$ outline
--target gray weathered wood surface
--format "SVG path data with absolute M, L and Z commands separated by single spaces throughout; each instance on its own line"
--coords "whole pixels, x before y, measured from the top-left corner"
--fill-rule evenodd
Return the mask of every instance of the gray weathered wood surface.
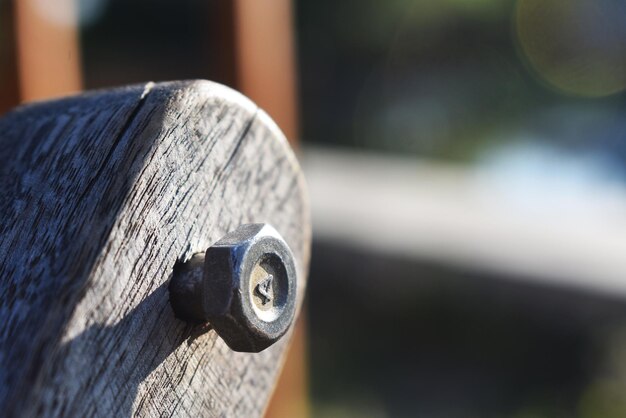
M 0 410 L 3 416 L 261 416 L 276 379 L 288 341 L 288 336 L 260 354 L 234 353 L 211 331 L 193 328 L 174 318 L 168 299 L 167 285 L 176 260 L 185 260 L 243 222 L 270 222 L 283 235 L 295 254 L 300 277 L 299 304 L 302 299 L 309 259 L 310 225 L 303 178 L 298 165 L 282 134 L 265 113 L 234 91 L 204 80 L 135 86 L 22 107 L 0 119 L 0 393 Z

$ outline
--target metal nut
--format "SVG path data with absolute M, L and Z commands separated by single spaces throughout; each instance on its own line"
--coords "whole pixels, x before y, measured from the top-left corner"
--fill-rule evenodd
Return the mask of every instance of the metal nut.
M 190 322 L 209 322 L 230 348 L 236 351 L 259 352 L 276 342 L 288 329 L 294 318 L 297 279 L 293 255 L 285 242 L 275 229 L 267 224 L 247 224 L 226 235 L 202 254 L 194 256 L 191 260 L 175 269 L 170 288 L 170 301 L 177 317 Z

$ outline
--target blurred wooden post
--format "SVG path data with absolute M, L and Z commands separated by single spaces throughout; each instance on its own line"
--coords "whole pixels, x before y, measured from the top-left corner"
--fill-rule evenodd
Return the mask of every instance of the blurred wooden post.
M 20 101 L 24 102 L 49 98 L 63 95 L 81 90 L 81 68 L 78 33 L 77 28 L 77 10 L 75 0 L 57 0 L 48 2 L 31 0 L 14 0 L 18 77 L 20 96 Z
M 297 150 L 298 134 L 298 118 L 296 68 L 292 0 L 236 0 L 234 8 L 234 32 L 236 80 L 236 87 L 260 106 L 275 120 L 293 147 Z M 267 417 L 305 417 L 310 416 L 308 394 L 308 381 L 306 347 L 306 322 L 304 311 L 297 323 L 288 356 L 273 396 L 266 412 Z
M 293 146 L 297 139 L 297 102 L 293 20 L 291 0 L 237 0 L 235 4 L 235 47 L 237 67 L 237 88 L 253 100 L 273 118 L 289 140 Z

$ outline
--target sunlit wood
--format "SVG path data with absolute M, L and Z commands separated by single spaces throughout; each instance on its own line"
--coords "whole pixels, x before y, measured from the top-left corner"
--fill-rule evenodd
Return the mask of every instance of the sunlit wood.
M 138 85 L 31 105 L 0 119 L 0 175 L 2 234 L 0 244 L 0 287 L 3 327 L 0 340 L 0 417 L 259 417 L 265 407 L 287 350 L 289 334 L 259 354 L 239 353 L 228 348 L 223 339 L 207 327 L 193 327 L 175 317 L 168 289 L 175 265 L 206 249 L 236 225 L 261 219 L 273 225 L 291 249 L 297 268 L 296 315 L 304 295 L 310 250 L 310 220 L 303 175 L 285 140 L 268 116 L 240 94 L 205 80 Z

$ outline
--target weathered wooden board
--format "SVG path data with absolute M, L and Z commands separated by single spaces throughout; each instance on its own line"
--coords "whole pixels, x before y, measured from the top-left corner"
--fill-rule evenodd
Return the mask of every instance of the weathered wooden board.
M 276 379 L 289 336 L 258 355 L 232 352 L 213 331 L 192 327 L 174 318 L 168 299 L 167 286 L 174 264 L 205 248 L 238 225 L 250 222 L 268 222 L 275 226 L 293 250 L 299 271 L 298 303 L 302 301 L 309 258 L 310 224 L 303 178 L 295 158 L 277 127 L 262 110 L 234 91 L 204 80 L 135 86 L 22 107 L 0 119 L 0 337 L 0 410 L 3 416 L 261 416 Z

